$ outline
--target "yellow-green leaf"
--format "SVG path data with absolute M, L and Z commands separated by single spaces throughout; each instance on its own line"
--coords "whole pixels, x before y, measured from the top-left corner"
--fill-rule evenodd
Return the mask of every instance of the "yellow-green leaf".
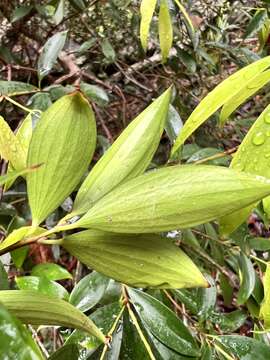
M 264 299 L 260 309 L 260 316 L 264 321 L 265 328 L 268 329 L 270 328 L 270 263 L 268 263 L 266 269 L 266 270 L 263 281 L 264 289 Z
M 180 2 L 179 0 L 174 0 L 177 5 L 182 13 L 190 29 L 193 33 L 195 32 L 194 27 L 190 18 L 185 8 Z
M 24 161 L 25 157 L 25 151 L 23 147 L 20 142 L 10 128 L 8 124 L 4 119 L 4 118 L 0 116 L 0 154 L 3 158 L 11 163 L 15 170 L 21 170 L 26 167 Z
M 105 343 L 105 337 L 90 319 L 72 305 L 65 301 L 39 293 L 35 291 L 25 290 L 4 290 L 0 292 L 0 301 L 9 311 L 23 322 L 27 324 L 40 325 L 57 325 L 80 329 L 89 333 L 90 334 L 95 336 Z
M 0 243 L 0 250 L 6 249 L 23 239 L 37 235 L 41 234 L 47 230 L 44 229 L 39 227 L 35 228 L 30 226 L 25 226 L 18 229 L 12 231 L 4 241 Z
M 169 89 L 157 99 L 138 116 L 134 119 L 102 157 L 94 167 L 80 188 L 75 201 L 71 217 L 77 214 L 83 213 L 90 209 L 96 201 L 105 195 L 122 182 L 135 177 L 143 173 L 149 164 L 158 146 L 166 121 L 171 93 L 171 89 Z
M 261 73 L 260 73 L 251 81 L 247 83 L 246 87 L 242 89 L 229 101 L 224 104 L 221 111 L 219 121 L 222 126 L 229 117 L 237 108 L 240 105 L 247 99 L 254 94 L 266 84 L 270 81 L 270 70 L 268 70 Z
M 208 283 L 199 270 L 187 255 L 173 244 L 171 240 L 152 234 L 138 235 L 116 234 L 99 231 L 86 230 L 66 237 L 63 241 L 62 246 L 83 263 L 101 273 L 120 282 L 136 287 L 172 288 L 195 287 L 207 287 Z
M 92 228 L 108 231 L 123 233 L 147 233 L 167 231 L 179 228 L 186 228 L 210 221 L 249 205 L 270 194 L 270 180 L 223 167 L 186 165 L 182 166 L 174 166 L 153 171 L 124 183 L 108 194 L 99 201 L 76 223 L 62 227 L 68 229 L 79 227 Z
M 251 128 L 242 142 L 232 160 L 230 167 L 244 172 L 264 176 L 270 179 L 270 169 L 269 165 L 270 157 L 270 104 L 261 114 Z M 252 209 L 257 205 L 255 201 L 251 206 L 244 209 L 220 220 L 220 232 L 225 235 L 232 232 L 247 219 L 248 216 Z
M 189 117 L 185 123 L 183 128 L 176 141 L 172 150 L 172 156 L 185 141 L 198 127 L 227 102 L 232 100 L 234 96 L 238 94 L 242 89 L 246 87 L 248 83 L 252 84 L 253 79 L 270 66 L 270 55 L 247 66 L 230 76 L 216 87 L 202 100 Z
M 173 31 L 170 13 L 169 10 L 167 0 L 161 0 L 160 2 L 159 19 L 159 37 L 161 50 L 162 54 L 162 59 L 164 63 L 169 56 L 169 52 L 172 46 L 173 40 Z
M 140 37 L 142 46 L 144 50 L 146 50 L 149 31 L 150 25 L 154 12 L 156 5 L 157 0 L 142 0 L 141 3 L 140 10 L 141 14 L 140 33 Z
M 29 172 L 37 169 L 39 167 L 33 167 L 31 168 L 27 168 L 20 171 L 10 171 L 8 174 L 0 176 L 0 186 L 1 186 L 7 183 L 13 182 L 17 177 L 26 175 Z
M 91 160 L 95 148 L 96 140 L 96 126 L 93 112 L 87 100 L 78 92 L 63 97 L 58 100 L 46 111 L 41 116 L 41 118 L 33 132 L 28 154 L 28 165 L 39 163 L 44 164 L 39 171 L 31 173 L 27 175 L 27 184 L 29 200 L 33 219 L 33 224 L 36 226 L 42 222 L 52 211 L 60 205 L 76 186 L 87 169 L 88 165 Z

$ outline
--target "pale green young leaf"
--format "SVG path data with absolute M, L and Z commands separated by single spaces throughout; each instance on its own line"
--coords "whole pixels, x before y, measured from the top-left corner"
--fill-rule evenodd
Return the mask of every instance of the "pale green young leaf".
M 19 171 L 25 168 L 25 150 L 22 145 L 20 141 L 18 140 L 6 121 L 0 115 L 0 156 L 6 160 L 10 162 L 14 169 Z
M 103 342 L 105 342 L 105 337 L 90 319 L 72 305 L 65 301 L 42 294 L 35 291 L 25 290 L 2 290 L 0 293 L 0 302 L 13 314 L 26 324 L 41 325 L 57 325 L 80 329 L 97 337 Z
M 55 34 L 47 40 L 42 50 L 38 60 L 38 76 L 40 81 L 47 75 L 48 75 L 51 70 L 53 67 L 56 61 L 58 56 L 63 48 L 64 47 L 67 35 L 67 31 L 63 31 Z
M 78 183 L 85 172 L 92 157 L 95 148 L 96 140 L 96 126 L 93 112 L 87 100 L 79 93 L 75 93 L 65 96 L 56 101 L 49 109 L 42 114 L 41 119 L 34 130 L 30 144 L 27 161 L 29 165 L 39 163 L 44 164 L 39 171 L 31 173 L 27 175 L 27 184 L 29 200 L 34 224 L 37 225 L 43 221 L 53 210 L 59 206 L 72 191 Z
M 245 172 L 263 176 L 270 178 L 270 169 L 269 165 L 270 157 L 270 104 L 261 114 L 251 128 L 245 137 L 234 156 L 230 166 L 231 168 Z M 251 206 L 225 217 L 220 220 L 220 230 L 223 235 L 228 234 L 232 232 L 246 220 L 251 211 L 256 205 L 255 201 Z
M 247 99 L 254 94 L 266 84 L 270 81 L 270 70 L 268 70 L 258 74 L 252 81 L 247 84 L 245 88 L 241 89 L 232 99 L 224 104 L 220 113 L 220 116 L 219 121 L 222 126 L 229 117 L 238 107 L 240 105 Z
M 62 246 L 83 263 L 101 273 L 120 282 L 136 287 L 169 288 L 198 287 L 207 287 L 208 283 L 203 276 L 200 271 L 188 256 L 168 239 L 152 234 L 138 235 L 106 233 L 101 231 L 86 230 L 66 237 L 63 241 Z
M 159 29 L 159 38 L 162 56 L 162 61 L 165 63 L 169 55 L 169 52 L 172 46 L 173 40 L 173 31 L 170 13 L 169 10 L 167 0 L 161 0 L 160 2 L 159 17 L 159 23 L 158 21 Z
M 64 268 L 57 264 L 53 263 L 41 263 L 36 265 L 32 268 L 31 275 L 36 276 L 42 277 L 46 277 L 47 279 L 55 281 L 59 280 L 68 279 L 72 279 L 72 275 Z
M 76 223 L 62 227 L 69 229 L 80 227 L 93 228 L 108 231 L 124 233 L 143 233 L 167 231 L 180 228 L 186 228 L 208 222 L 242 208 L 259 200 L 270 194 L 270 181 L 262 177 L 252 175 L 226 168 L 206 165 L 206 166 L 183 165 L 164 168 L 142 175 L 119 186 L 99 201 Z
M 146 50 L 149 31 L 150 25 L 154 12 L 156 6 L 157 0 L 142 0 L 141 2 L 140 11 L 141 15 L 140 32 L 140 37 L 142 46 L 144 50 Z
M 268 263 L 266 269 L 266 270 L 263 281 L 264 287 L 264 299 L 260 309 L 260 319 L 261 317 L 264 321 L 264 325 L 266 329 L 269 329 L 270 327 L 270 263 Z
M 31 236 L 39 235 L 46 231 L 45 229 L 39 227 L 35 228 L 31 226 L 24 226 L 19 228 L 12 231 L 3 242 L 0 243 L 0 250 L 6 249 L 15 244 L 23 239 L 24 239 Z
M 194 131 L 205 121 L 227 102 L 231 100 L 236 95 L 245 87 L 246 89 L 247 83 L 252 83 L 253 79 L 270 66 L 270 57 L 268 56 L 253 63 L 247 66 L 230 76 L 211 91 L 199 104 L 188 118 L 172 149 L 172 156 L 177 150 Z
M 74 207 L 71 216 L 85 212 L 91 208 L 95 202 L 113 189 L 122 182 L 135 177 L 143 173 L 149 164 L 158 146 L 164 127 L 167 116 L 171 92 L 169 89 L 157 99 L 132 121 L 94 167 L 80 188 L 74 203 Z
M 39 91 L 40 90 L 36 87 L 30 84 L 16 81 L 10 81 L 0 80 L 0 96 L 5 95 L 9 96 L 13 96 L 27 94 Z
M 27 168 L 20 171 L 10 171 L 8 174 L 0 176 L 0 186 L 1 186 L 7 183 L 13 182 L 17 177 L 26 175 L 28 173 L 31 171 L 33 171 L 33 168 Z

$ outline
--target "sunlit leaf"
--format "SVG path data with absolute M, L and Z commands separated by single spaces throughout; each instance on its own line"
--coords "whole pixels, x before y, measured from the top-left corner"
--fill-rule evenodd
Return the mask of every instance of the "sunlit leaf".
M 143 0 L 141 1 L 140 10 L 141 14 L 140 33 L 140 37 L 142 46 L 145 51 L 146 51 L 149 31 L 150 25 L 154 12 L 156 6 L 157 0 Z
M 169 56 L 169 52 L 172 46 L 173 40 L 173 31 L 170 13 L 169 10 L 167 0 L 161 0 L 160 2 L 159 19 L 159 38 L 162 55 L 162 59 L 164 63 Z
M 270 57 L 268 56 L 253 63 L 247 66 L 230 76 L 211 91 L 199 104 L 188 118 L 179 136 L 176 141 L 172 150 L 172 154 L 176 152 L 177 150 L 194 131 L 206 120 L 228 101 L 229 101 L 250 83 L 252 85 L 253 79 L 270 66 Z
M 199 286 L 207 287 L 207 283 L 199 270 L 184 252 L 179 249 L 168 239 L 160 237 L 156 235 L 124 235 L 105 233 L 98 231 L 92 231 L 90 230 L 77 233 L 66 237 L 62 244 L 67 250 L 85 264 L 99 272 L 104 274 L 118 281 L 137 287 L 177 288 Z
M 270 327 L 270 264 L 268 263 L 267 265 L 266 272 L 265 272 L 263 284 L 264 284 L 264 299 L 260 309 L 260 316 L 264 321 L 265 328 L 269 329 Z
M 66 279 L 72 279 L 72 275 L 64 268 L 58 265 L 59 264 L 49 263 L 40 263 L 42 264 L 35 265 L 32 269 L 31 271 L 31 275 L 36 276 L 43 276 L 50 280 L 54 280 L 54 281 Z
M 62 228 L 70 229 L 79 227 L 92 228 L 108 231 L 126 233 L 143 233 L 167 231 L 190 227 L 207 222 L 244 207 L 268 195 L 270 191 L 269 181 L 264 178 L 225 168 L 208 165 L 204 166 L 184 165 L 182 166 L 173 166 L 156 170 L 140 176 L 121 185 L 101 199 L 77 222 Z
M 27 184 L 29 200 L 33 218 L 33 224 L 37 225 L 43 221 L 52 211 L 60 205 L 76 186 L 85 172 L 93 154 L 96 142 L 96 128 L 94 115 L 90 106 L 86 99 L 79 93 L 72 93 L 74 94 L 64 96 L 54 103 L 47 111 L 42 114 L 41 119 L 34 130 L 31 141 L 28 154 L 28 165 L 42 163 L 43 165 L 39 171 L 27 175 Z
M 71 216 L 85 212 L 98 200 L 122 182 L 135 177 L 143 173 L 149 164 L 158 146 L 164 127 L 167 115 L 171 92 L 170 88 L 134 119 L 102 157 L 94 167 L 80 188 L 74 203 L 74 207 Z

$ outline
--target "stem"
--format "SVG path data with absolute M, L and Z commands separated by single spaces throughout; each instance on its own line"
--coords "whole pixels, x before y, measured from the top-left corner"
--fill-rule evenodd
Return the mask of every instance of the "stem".
M 34 112 L 33 110 L 26 107 L 22 105 L 8 96 L 4 95 L 4 98 L 11 103 L 25 111 L 30 113 Z
M 219 352 L 228 360 L 235 360 L 235 358 L 226 353 L 223 349 L 216 344 L 214 342 L 214 346 L 218 352 Z
M 250 254 L 249 257 L 259 262 L 260 262 L 265 265 L 268 266 L 269 263 L 255 256 Z
M 121 309 L 113 324 L 111 329 L 110 330 L 108 334 L 108 337 L 112 337 L 113 332 L 114 332 L 121 317 L 125 309 L 125 304 Z M 100 360 L 104 360 L 104 358 L 109 347 L 109 344 L 105 344 L 103 348 L 102 354 L 101 355 Z
M 218 153 L 216 154 L 203 159 L 193 162 L 193 164 L 199 164 L 204 163 L 208 161 L 213 160 L 224 157 L 233 153 L 236 152 L 238 147 L 234 147 L 234 148 L 228 150 L 221 153 Z
M 122 288 L 122 290 L 124 298 L 130 317 L 132 320 L 135 327 L 148 353 L 151 360 L 156 360 L 156 359 L 152 351 L 150 346 L 145 337 L 140 327 L 136 317 L 130 305 L 130 304 L 127 292 L 125 285 L 123 285 Z

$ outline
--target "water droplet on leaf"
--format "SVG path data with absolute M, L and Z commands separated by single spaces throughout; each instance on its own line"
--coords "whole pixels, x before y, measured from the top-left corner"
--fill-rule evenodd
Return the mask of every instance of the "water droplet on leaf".
M 261 132 L 259 132 L 255 134 L 252 140 L 253 144 L 258 146 L 261 145 L 265 142 L 265 137 L 263 133 Z

